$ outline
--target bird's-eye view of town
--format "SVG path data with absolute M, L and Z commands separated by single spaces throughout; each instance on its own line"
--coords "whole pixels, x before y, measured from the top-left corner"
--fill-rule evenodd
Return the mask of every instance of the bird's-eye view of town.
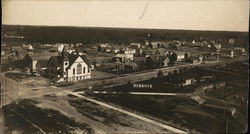
M 1 82 L 0 133 L 13 134 L 96 134 L 102 133 L 113 134 L 119 133 L 130 134 L 140 133 L 144 134 L 187 133 L 244 133 L 248 132 L 249 56 L 249 44 L 248 31 L 226 30 L 199 30 L 142 28 L 135 28 L 121 27 L 117 28 L 101 26 L 92 27 L 84 26 L 19 25 L 10 23 L 2 24 L 1 38 Z M 145 8 L 145 18 L 150 7 L 150 3 L 144 2 Z

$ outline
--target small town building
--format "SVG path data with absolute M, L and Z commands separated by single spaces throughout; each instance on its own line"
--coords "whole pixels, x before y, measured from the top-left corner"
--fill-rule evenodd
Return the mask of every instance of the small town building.
M 177 61 L 184 61 L 186 57 L 187 58 L 191 56 L 191 53 L 190 52 L 178 51 L 174 51 L 172 52 L 176 53 L 177 57 Z
M 13 46 L 12 48 L 14 49 L 16 53 L 17 59 L 23 59 L 24 57 L 28 52 L 21 47 L 17 46 Z
M 136 49 L 128 48 L 124 48 L 126 49 L 122 49 L 119 51 L 123 54 L 128 55 L 132 55 L 136 53 Z
M 113 46 L 112 46 L 111 50 L 112 52 L 118 54 L 116 53 L 120 53 L 121 46 L 120 48 L 120 46 L 115 46 L 117 45 Z
M 234 51 L 231 49 L 222 49 L 220 52 L 220 56 L 222 57 L 226 57 L 233 58 L 234 56 Z
M 34 50 L 33 46 L 30 44 L 29 43 L 27 50 L 30 52 Z
M 130 48 L 137 49 L 141 48 L 141 44 L 139 43 L 131 43 L 130 46 Z
M 246 55 L 246 53 L 245 48 L 241 47 L 236 47 L 232 50 L 234 50 L 234 54 L 235 56 L 239 56 Z
M 118 69 L 121 70 L 125 70 L 130 72 L 133 71 L 137 71 L 138 69 L 138 65 L 134 62 L 127 62 L 125 63 L 118 63 L 117 66 L 118 64 Z
M 116 62 L 130 62 L 134 60 L 133 54 L 117 54 L 114 58 Z
M 28 69 L 28 72 L 29 70 L 32 74 L 36 74 L 37 72 L 37 65 L 38 61 L 47 61 L 49 60 L 51 56 L 55 56 L 59 54 L 57 53 L 33 53 L 31 54 L 27 54 L 23 59 L 24 62 L 23 62 Z
M 166 44 L 168 43 L 164 42 L 154 41 L 156 42 L 151 42 L 149 45 L 149 46 L 151 49 L 155 49 L 161 47 L 168 45 Z
M 98 52 L 105 52 L 108 47 L 108 44 L 106 43 L 104 44 L 99 44 L 97 48 Z
M 155 51 L 156 50 L 148 49 L 144 49 L 142 52 L 142 56 L 147 57 L 153 55 L 154 55 Z
M 183 81 L 181 83 L 182 86 L 186 86 L 191 85 L 197 81 L 193 78 L 189 78 L 187 79 L 183 79 Z
M 147 56 L 145 60 L 147 61 L 145 61 L 147 66 L 150 67 L 167 67 L 168 66 L 170 61 L 168 57 L 164 56 L 156 56 L 150 55 L 152 56 Z
M 76 54 L 70 54 L 63 52 L 61 55 L 57 56 L 52 56 L 48 62 L 48 69 L 47 74 L 48 72 L 48 77 L 54 82 L 56 83 L 61 82 L 77 81 L 91 78 L 91 66 L 88 61 L 86 57 L 87 56 Z
M 111 51 L 111 49 L 110 48 L 106 48 L 105 51 L 106 53 L 110 53 Z
M 6 55 L 5 51 L 6 52 L 5 50 L 1 50 L 1 56 L 5 56 Z

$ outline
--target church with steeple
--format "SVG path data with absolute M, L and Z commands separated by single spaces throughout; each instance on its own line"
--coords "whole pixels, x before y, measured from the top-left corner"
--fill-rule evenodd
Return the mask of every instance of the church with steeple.
M 66 47 L 60 47 L 61 51 L 58 51 L 59 55 L 57 56 L 52 56 L 49 60 L 47 66 L 47 75 L 51 81 L 56 83 L 61 82 L 74 82 L 91 78 L 91 66 L 88 61 L 86 57 L 88 55 L 84 54 L 79 54 L 77 50 L 74 52 L 70 53 L 68 52 Z

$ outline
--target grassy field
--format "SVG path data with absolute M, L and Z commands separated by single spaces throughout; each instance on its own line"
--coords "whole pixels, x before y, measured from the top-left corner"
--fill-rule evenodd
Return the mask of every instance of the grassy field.
M 129 109 L 134 110 L 151 115 L 164 120 L 172 122 L 180 126 L 189 128 L 204 133 L 225 133 L 228 124 L 228 132 L 233 133 L 240 133 L 244 132 L 247 124 L 247 105 L 248 81 L 247 70 L 248 72 L 248 67 L 240 63 L 227 66 L 222 68 L 218 68 L 217 71 L 207 70 L 197 70 L 197 74 L 209 75 L 214 74 L 218 80 L 223 80 L 227 82 L 226 87 L 220 88 L 208 93 L 205 97 L 205 102 L 200 105 L 195 102 L 188 97 L 166 96 L 145 96 L 124 94 L 112 95 L 96 95 L 96 97 L 108 102 L 114 103 L 120 105 Z M 157 91 L 161 90 L 163 92 L 170 88 L 161 81 L 157 80 L 153 81 L 151 80 L 143 83 L 147 83 L 151 82 L 155 88 L 149 90 L 153 91 Z M 128 89 L 130 88 L 123 86 L 113 88 L 109 90 L 124 91 L 130 91 L 134 88 Z M 236 108 L 235 114 L 231 117 L 231 108 Z M 185 90 L 187 88 L 182 88 Z M 180 90 L 176 90 L 177 92 Z
M 172 122 L 182 127 L 188 128 L 191 130 L 193 129 L 200 132 L 213 133 L 224 133 L 226 129 L 226 125 L 227 119 L 230 119 L 230 127 L 229 132 L 242 132 L 244 129 L 246 124 L 246 120 L 241 120 L 237 117 L 246 118 L 246 113 L 237 112 L 236 117 L 230 117 L 230 113 L 225 113 L 224 110 L 218 110 L 212 111 L 213 107 L 212 107 L 207 104 L 214 105 L 220 107 L 224 107 L 231 108 L 222 104 L 214 104 L 214 102 L 206 102 L 200 106 L 188 98 L 180 97 L 172 97 L 168 96 L 162 97 L 158 96 L 154 97 L 145 96 L 117 95 L 101 95 L 97 97 L 106 101 L 120 105 L 124 107 L 145 113 L 163 119 L 163 120 Z
M 26 79 L 34 76 L 30 74 L 21 73 L 17 73 L 9 72 L 10 73 L 6 73 L 5 76 L 10 78 L 16 81 L 21 81 L 19 80 Z
M 22 100 L 17 104 L 13 103 L 5 106 L 3 109 L 5 117 L 4 121 L 6 126 L 9 126 L 5 133 L 10 133 L 13 131 L 17 131 L 26 134 L 42 133 L 39 130 L 30 123 L 31 122 L 40 127 L 44 132 L 49 133 L 67 133 L 71 134 L 76 133 L 79 128 L 82 131 L 91 132 L 91 130 L 88 126 L 87 124 L 84 124 L 76 122 L 72 119 L 65 116 L 59 112 L 54 110 L 48 109 L 44 109 L 34 106 L 39 102 L 25 99 L 27 100 Z
M 158 127 L 146 122 L 139 120 L 135 118 L 119 112 L 113 110 L 96 104 L 85 100 L 79 99 L 77 100 L 73 100 L 69 101 L 69 104 L 77 109 L 78 112 L 96 122 L 100 123 L 106 127 L 112 132 L 116 133 L 125 132 L 131 133 L 132 132 L 142 132 L 149 133 L 147 132 L 157 133 L 168 132 L 162 128 Z

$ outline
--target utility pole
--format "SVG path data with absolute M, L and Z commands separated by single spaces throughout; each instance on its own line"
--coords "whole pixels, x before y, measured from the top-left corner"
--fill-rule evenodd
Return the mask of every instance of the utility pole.
M 4 101 L 3 103 L 4 99 L 3 96 L 4 98 L 4 90 L 6 87 L 6 80 L 5 76 L 2 76 L 1 79 L 1 90 L 0 88 L 1 92 L 1 104 L 0 108 L 4 105 Z
M 161 55 L 160 57 L 160 69 L 161 67 Z
M 226 129 L 226 134 L 228 134 L 228 120 L 227 118 Z
M 51 84 L 51 66 L 49 69 L 49 87 Z
M 116 62 L 116 68 L 117 66 L 116 71 L 116 77 L 118 77 L 118 62 Z
M 3 90 L 2 86 L 3 82 L 2 83 L 3 79 L 2 81 L 3 78 L 1 78 L 1 87 L 0 91 L 1 89 L 1 94 L 0 95 L 1 99 L 0 102 L 1 100 L 0 104 L 0 108 L 2 108 L 3 102 Z
M 17 94 L 19 100 L 19 77 L 17 77 Z
M 216 53 L 217 58 L 217 62 L 218 60 L 219 62 L 220 50 L 217 50 L 217 55 Z

